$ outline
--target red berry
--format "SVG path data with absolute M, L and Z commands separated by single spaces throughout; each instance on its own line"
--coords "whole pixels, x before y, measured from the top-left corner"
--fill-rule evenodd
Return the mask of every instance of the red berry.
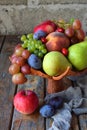
M 44 37 L 42 37 L 41 40 L 44 44 L 45 43 L 47 42 L 47 39 Z
M 62 48 L 62 54 L 65 56 L 69 55 L 68 54 L 68 50 L 66 48 Z
M 60 27 L 58 27 L 57 30 L 59 32 L 64 33 L 64 29 Z

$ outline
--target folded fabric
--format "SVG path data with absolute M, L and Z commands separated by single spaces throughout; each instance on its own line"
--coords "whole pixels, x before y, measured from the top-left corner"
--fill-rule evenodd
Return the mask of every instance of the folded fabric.
M 48 103 L 51 98 L 59 96 L 60 98 L 61 96 L 64 101 L 64 104 L 62 108 L 57 110 L 56 114 L 53 116 L 52 117 L 54 120 L 52 124 L 51 128 L 47 129 L 50 130 L 69 130 L 70 126 L 71 119 L 72 117 L 71 113 L 72 111 L 77 115 L 85 113 L 87 113 L 87 76 L 83 77 L 82 77 L 77 80 L 77 79 L 73 82 L 75 83 L 74 85 L 76 86 L 72 87 L 72 86 L 67 89 L 67 90 L 60 92 L 52 94 L 47 95 L 45 99 L 46 103 Z
M 57 115 L 56 113 L 52 118 L 54 119 L 54 121 L 51 128 L 47 129 L 50 130 L 69 130 L 70 126 L 71 119 L 72 117 L 71 113 L 71 109 L 68 104 L 64 103 L 64 104 L 63 108 L 57 111 Z

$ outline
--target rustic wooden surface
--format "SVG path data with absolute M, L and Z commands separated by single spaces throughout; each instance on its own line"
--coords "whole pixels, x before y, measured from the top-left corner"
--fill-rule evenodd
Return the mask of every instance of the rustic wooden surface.
M 10 64 L 9 57 L 13 52 L 14 48 L 16 44 L 20 43 L 20 36 L 0 36 L 0 130 L 46 130 L 50 127 L 52 123 L 52 119 L 46 119 L 40 116 L 39 111 L 40 108 L 43 103 L 44 98 L 46 94 L 46 81 L 45 79 L 38 76 L 27 76 L 30 78 L 28 78 L 29 80 L 23 85 L 19 85 L 17 86 L 13 84 L 11 80 L 11 76 L 8 72 L 8 69 Z M 21 89 L 30 89 L 36 92 L 38 96 L 40 101 L 40 105 L 38 109 L 33 114 L 26 116 L 21 114 L 14 109 L 13 104 L 13 99 L 14 95 Z M 74 115 L 73 114 L 72 123 L 71 121 L 71 126 L 70 130 L 87 130 L 87 116 L 86 114 L 78 116 Z

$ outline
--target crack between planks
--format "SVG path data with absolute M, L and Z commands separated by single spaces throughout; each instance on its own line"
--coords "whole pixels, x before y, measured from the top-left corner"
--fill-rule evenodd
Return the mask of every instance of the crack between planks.
M 78 125 L 79 130 L 81 130 L 80 123 L 79 116 L 77 117 Z
M 13 119 L 14 113 L 14 107 L 12 103 L 12 106 L 11 117 L 9 125 L 9 130 L 11 130 L 12 126 Z M 17 91 L 18 85 L 15 86 L 14 97 Z
M 44 99 L 46 97 L 47 93 L 46 89 L 48 88 L 46 88 L 47 84 L 47 81 L 44 77 Z M 44 130 L 46 130 L 46 118 L 44 118 Z
M 6 37 L 5 35 L 2 41 L 0 49 L 0 54 L 1 52 L 5 41 Z
M 46 79 L 44 77 L 44 99 L 47 94 L 46 89 L 47 84 L 46 83 Z

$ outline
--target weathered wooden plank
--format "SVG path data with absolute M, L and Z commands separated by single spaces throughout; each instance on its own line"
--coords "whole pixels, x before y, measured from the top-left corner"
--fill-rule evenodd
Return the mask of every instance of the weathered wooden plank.
M 10 53 L 12 53 L 11 47 L 15 46 L 14 45 L 14 43 L 13 43 L 11 38 L 10 42 L 7 37 L 4 42 L 4 47 L 3 45 L 2 50 L 0 56 L 0 130 L 10 130 L 11 123 L 12 117 L 13 105 L 12 105 L 14 93 L 15 93 L 16 86 L 12 84 L 14 83 L 11 82 L 11 76 L 8 72 L 8 67 L 9 69 L 10 62 L 8 57 L 10 56 L 8 55 L 7 54 L 8 51 L 5 48 L 8 48 L 9 51 L 9 47 L 10 49 Z M 11 46 L 8 46 L 8 42 L 9 44 Z
M 12 35 L 13 36 L 8 35 L 7 37 L 6 35 L 6 44 L 4 44 L 2 49 L 2 53 L 5 53 L 9 55 L 13 53 L 15 45 L 16 46 L 19 42 L 20 44 L 20 36 Z
M 72 116 L 71 126 L 70 130 L 79 130 L 78 118 L 77 117 L 74 113 Z
M 13 96 L 15 92 L 15 87 L 12 83 L 11 81 L 11 77 L 8 72 L 9 61 L 8 60 L 8 56 L 4 54 L 0 54 L 0 64 L 1 62 L 0 67 L 0 129 L 3 130 L 9 130 L 10 126 L 10 124 L 12 113 L 12 108 L 13 110 L 12 102 Z
M 87 130 L 87 114 L 84 114 L 79 116 L 79 120 L 80 130 Z
M 40 103 L 38 110 L 33 113 L 34 114 L 29 115 L 25 116 L 27 115 L 23 115 L 18 112 L 15 110 L 14 109 L 13 121 L 11 130 L 18 130 L 16 129 L 21 130 L 25 130 L 23 129 L 28 130 L 45 130 L 44 127 L 44 118 L 40 116 L 39 111 L 40 107 L 43 102 L 44 96 L 44 79 L 40 77 L 36 76 L 28 76 L 28 80 L 27 83 L 26 83 L 23 85 L 18 86 L 18 91 L 21 89 L 29 89 L 33 91 L 38 95 Z

